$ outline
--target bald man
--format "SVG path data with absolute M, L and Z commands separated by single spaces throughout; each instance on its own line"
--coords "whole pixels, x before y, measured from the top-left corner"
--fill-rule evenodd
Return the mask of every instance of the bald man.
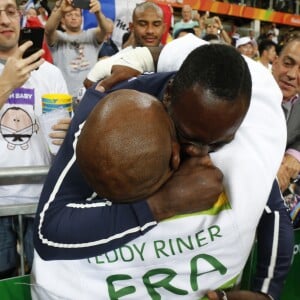
M 115 202 L 129 202 L 147 197 L 157 190 L 163 183 L 167 181 L 178 167 L 180 162 L 179 145 L 176 139 L 176 133 L 172 122 L 161 102 L 151 95 L 132 90 L 125 89 L 116 91 L 108 95 L 101 101 L 95 107 L 85 123 L 79 136 L 76 151 L 77 162 L 88 182 L 96 193 L 100 196 Z

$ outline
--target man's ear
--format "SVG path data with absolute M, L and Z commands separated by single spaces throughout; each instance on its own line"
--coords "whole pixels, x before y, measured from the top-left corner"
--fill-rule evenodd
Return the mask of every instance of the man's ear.
M 129 26 L 127 27 L 129 27 L 129 31 L 132 32 L 134 28 L 133 22 L 129 22 Z
M 276 68 L 279 61 L 279 57 L 277 54 L 273 62 L 272 63 L 272 69 L 275 67 Z
M 171 167 L 172 171 L 176 171 L 179 167 L 180 163 L 180 146 L 178 142 L 174 141 L 172 143 L 172 152 L 170 164 L 170 169 Z

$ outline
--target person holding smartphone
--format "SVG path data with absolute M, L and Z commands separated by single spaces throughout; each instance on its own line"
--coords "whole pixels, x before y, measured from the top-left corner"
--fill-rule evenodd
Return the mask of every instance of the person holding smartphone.
M 56 2 L 51 14 L 45 26 L 45 36 L 52 55 L 54 64 L 60 68 L 67 83 L 69 91 L 75 101 L 84 83 L 82 83 L 91 67 L 97 62 L 99 50 L 102 42 L 105 40 L 106 34 L 110 29 L 110 23 L 101 11 L 101 6 L 99 0 L 93 0 L 83 3 L 80 1 L 72 2 L 69 0 L 61 0 Z M 98 27 L 86 30 L 82 30 L 82 9 L 74 5 L 83 7 L 82 4 L 86 5 L 91 13 L 94 13 L 98 22 Z M 61 23 L 65 31 L 56 30 Z
M 0 161 L 1 167 L 27 167 L 40 165 L 47 166 L 51 161 L 51 156 L 40 129 L 38 118 L 42 113 L 41 96 L 46 93 L 67 93 L 67 87 L 64 79 L 59 69 L 41 58 L 45 50 L 39 50 L 24 58 L 25 51 L 34 44 L 30 40 L 19 46 L 18 44 L 20 33 L 20 13 L 15 0 L 0 0 Z M 0 279 L 16 275 L 18 264 L 17 242 L 18 236 L 16 226 L 18 225 L 17 216 L 5 216 L 0 218 Z M 0 185 L 0 210 L 2 205 L 32 203 L 37 202 L 43 184 L 23 184 Z M 33 217 L 27 216 L 24 219 L 24 246 L 26 262 L 30 270 L 33 258 L 33 239 L 32 235 Z M 59 131 L 53 136 L 57 138 L 69 123 L 70 119 L 66 119 L 56 126 Z

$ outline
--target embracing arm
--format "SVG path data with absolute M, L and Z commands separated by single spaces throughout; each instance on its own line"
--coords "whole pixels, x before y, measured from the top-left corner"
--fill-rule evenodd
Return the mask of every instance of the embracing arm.
M 68 171 L 68 164 L 72 163 L 72 159 L 65 165 L 61 167 L 61 159 L 64 154 L 64 143 L 56 158 L 47 178 L 44 189 L 41 196 L 36 219 L 35 246 L 41 257 L 46 260 L 57 259 L 76 259 L 89 257 L 101 254 L 119 247 L 133 239 L 142 235 L 155 226 L 159 221 L 175 215 L 177 213 L 186 213 L 210 208 L 220 193 L 222 185 L 222 174 L 217 168 L 203 166 L 199 159 L 189 159 L 168 183 L 149 199 L 130 204 L 114 204 L 106 200 L 93 199 L 93 194 L 82 176 L 75 162 Z M 191 186 L 198 187 L 192 189 Z

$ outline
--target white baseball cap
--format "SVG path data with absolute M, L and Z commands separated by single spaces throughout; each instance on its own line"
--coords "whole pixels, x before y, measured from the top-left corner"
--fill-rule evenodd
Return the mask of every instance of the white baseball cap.
M 250 43 L 252 44 L 252 42 L 251 38 L 247 36 L 248 37 L 243 37 L 238 39 L 236 42 L 236 48 L 237 48 L 239 47 L 247 44 Z

